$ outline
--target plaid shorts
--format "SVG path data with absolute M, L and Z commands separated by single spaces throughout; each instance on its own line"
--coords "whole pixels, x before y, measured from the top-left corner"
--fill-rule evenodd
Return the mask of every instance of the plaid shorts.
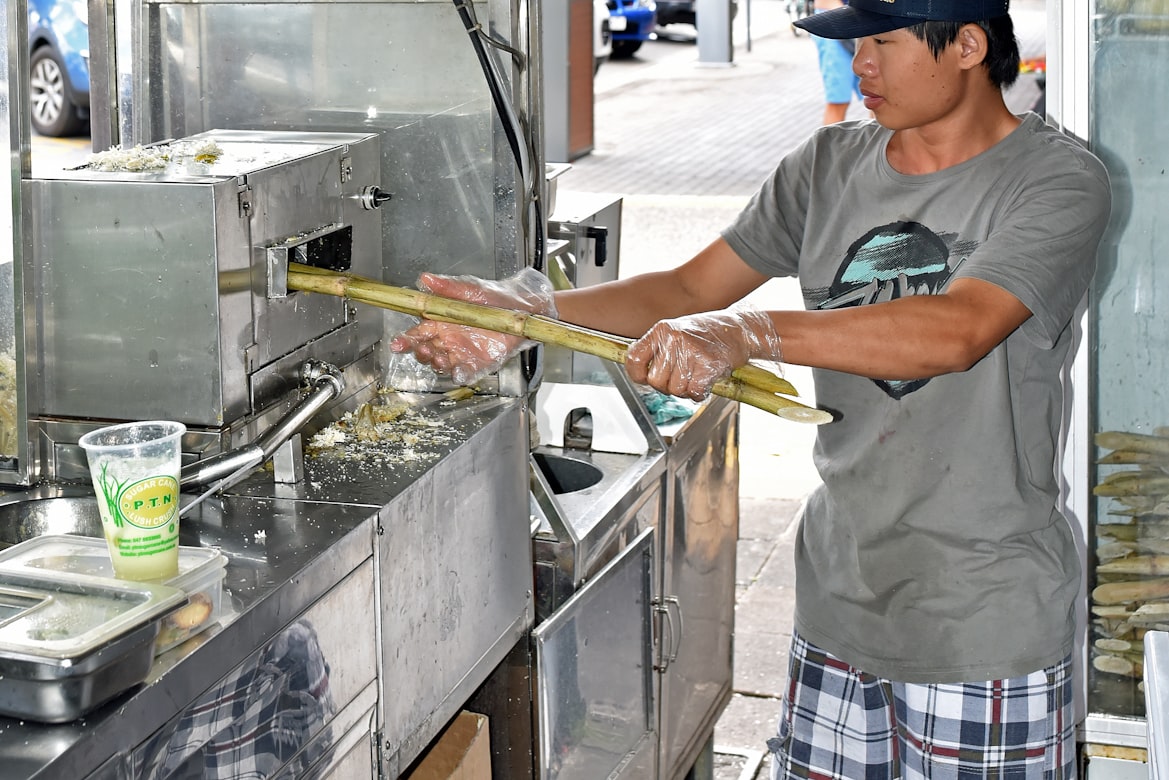
M 783 699 L 777 737 L 767 741 L 772 755 L 771 780 L 798 778 L 857 780 L 914 780 L 921 778 L 1072 780 L 1076 777 L 1073 702 L 1072 657 L 1037 672 L 1010 679 L 958 684 L 907 684 L 879 678 L 852 667 L 793 634 L 787 691 Z

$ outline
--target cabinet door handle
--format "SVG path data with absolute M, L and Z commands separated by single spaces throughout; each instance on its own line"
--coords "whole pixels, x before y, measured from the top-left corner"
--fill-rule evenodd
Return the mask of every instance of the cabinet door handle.
M 684 630 L 683 615 L 678 598 L 672 596 L 665 599 L 666 604 L 667 614 L 670 614 L 670 607 L 673 606 L 673 611 L 677 617 L 677 632 L 671 631 L 672 638 L 675 638 L 669 657 L 670 662 L 675 661 L 683 640 Z
M 677 597 L 672 596 L 661 599 L 655 606 L 655 612 L 665 616 L 664 626 L 669 642 L 663 641 L 662 662 L 655 667 L 655 671 L 664 672 L 668 669 L 670 664 L 676 660 L 681 643 L 684 629 L 681 606 Z

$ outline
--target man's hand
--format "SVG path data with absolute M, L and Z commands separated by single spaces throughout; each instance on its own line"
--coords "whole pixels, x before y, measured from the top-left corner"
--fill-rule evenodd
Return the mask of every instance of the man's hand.
M 629 347 L 625 363 L 626 371 L 633 381 L 649 385 L 662 392 L 699 401 L 709 395 L 713 384 L 753 358 L 774 361 L 781 361 L 780 340 L 768 315 L 746 304 L 737 304 L 730 309 L 686 316 L 657 323 L 641 338 Z
M 458 384 L 469 385 L 497 370 L 511 357 L 529 344 L 524 338 L 466 326 L 424 320 L 416 326 L 394 338 L 390 343 L 391 350 L 398 353 L 411 351 L 420 362 L 430 365 L 437 371 L 450 374 Z M 425 292 L 473 303 L 524 311 L 556 317 L 556 310 L 551 287 L 546 277 L 535 269 L 527 268 L 507 279 L 495 281 L 468 276 L 453 277 L 423 272 L 418 287 Z

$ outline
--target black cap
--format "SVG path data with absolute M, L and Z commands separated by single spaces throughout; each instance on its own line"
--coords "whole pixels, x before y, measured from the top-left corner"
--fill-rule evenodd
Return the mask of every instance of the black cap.
M 1009 0 L 849 0 L 849 5 L 803 18 L 795 22 L 796 26 L 822 38 L 844 39 L 865 37 L 911 26 L 926 21 L 980 21 L 1008 14 Z

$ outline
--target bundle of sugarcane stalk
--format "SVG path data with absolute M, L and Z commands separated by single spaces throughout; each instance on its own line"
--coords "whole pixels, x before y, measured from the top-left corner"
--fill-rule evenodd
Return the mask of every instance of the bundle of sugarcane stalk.
M 631 340 L 565 323 L 549 317 L 502 308 L 470 303 L 385 284 L 351 274 L 326 270 L 289 262 L 287 281 L 288 289 L 332 295 L 432 320 L 471 326 L 567 348 L 623 364 Z M 731 376 L 716 383 L 712 393 L 752 405 L 788 420 L 817 424 L 829 423 L 833 418 L 828 412 L 805 405 L 786 396 L 798 396 L 796 389 L 786 380 L 750 363 L 734 370 Z
M 1143 637 L 1148 630 L 1169 630 L 1169 427 L 1155 428 L 1151 434 L 1111 431 L 1096 434 L 1095 445 L 1109 452 L 1098 459 L 1098 465 L 1121 467 L 1101 477 L 1093 489 L 1094 496 L 1111 499 L 1118 505 L 1098 517 L 1096 528 L 1096 584 L 1090 597 L 1095 635 L 1093 665 L 1097 670 L 1139 679 L 1142 675 Z

